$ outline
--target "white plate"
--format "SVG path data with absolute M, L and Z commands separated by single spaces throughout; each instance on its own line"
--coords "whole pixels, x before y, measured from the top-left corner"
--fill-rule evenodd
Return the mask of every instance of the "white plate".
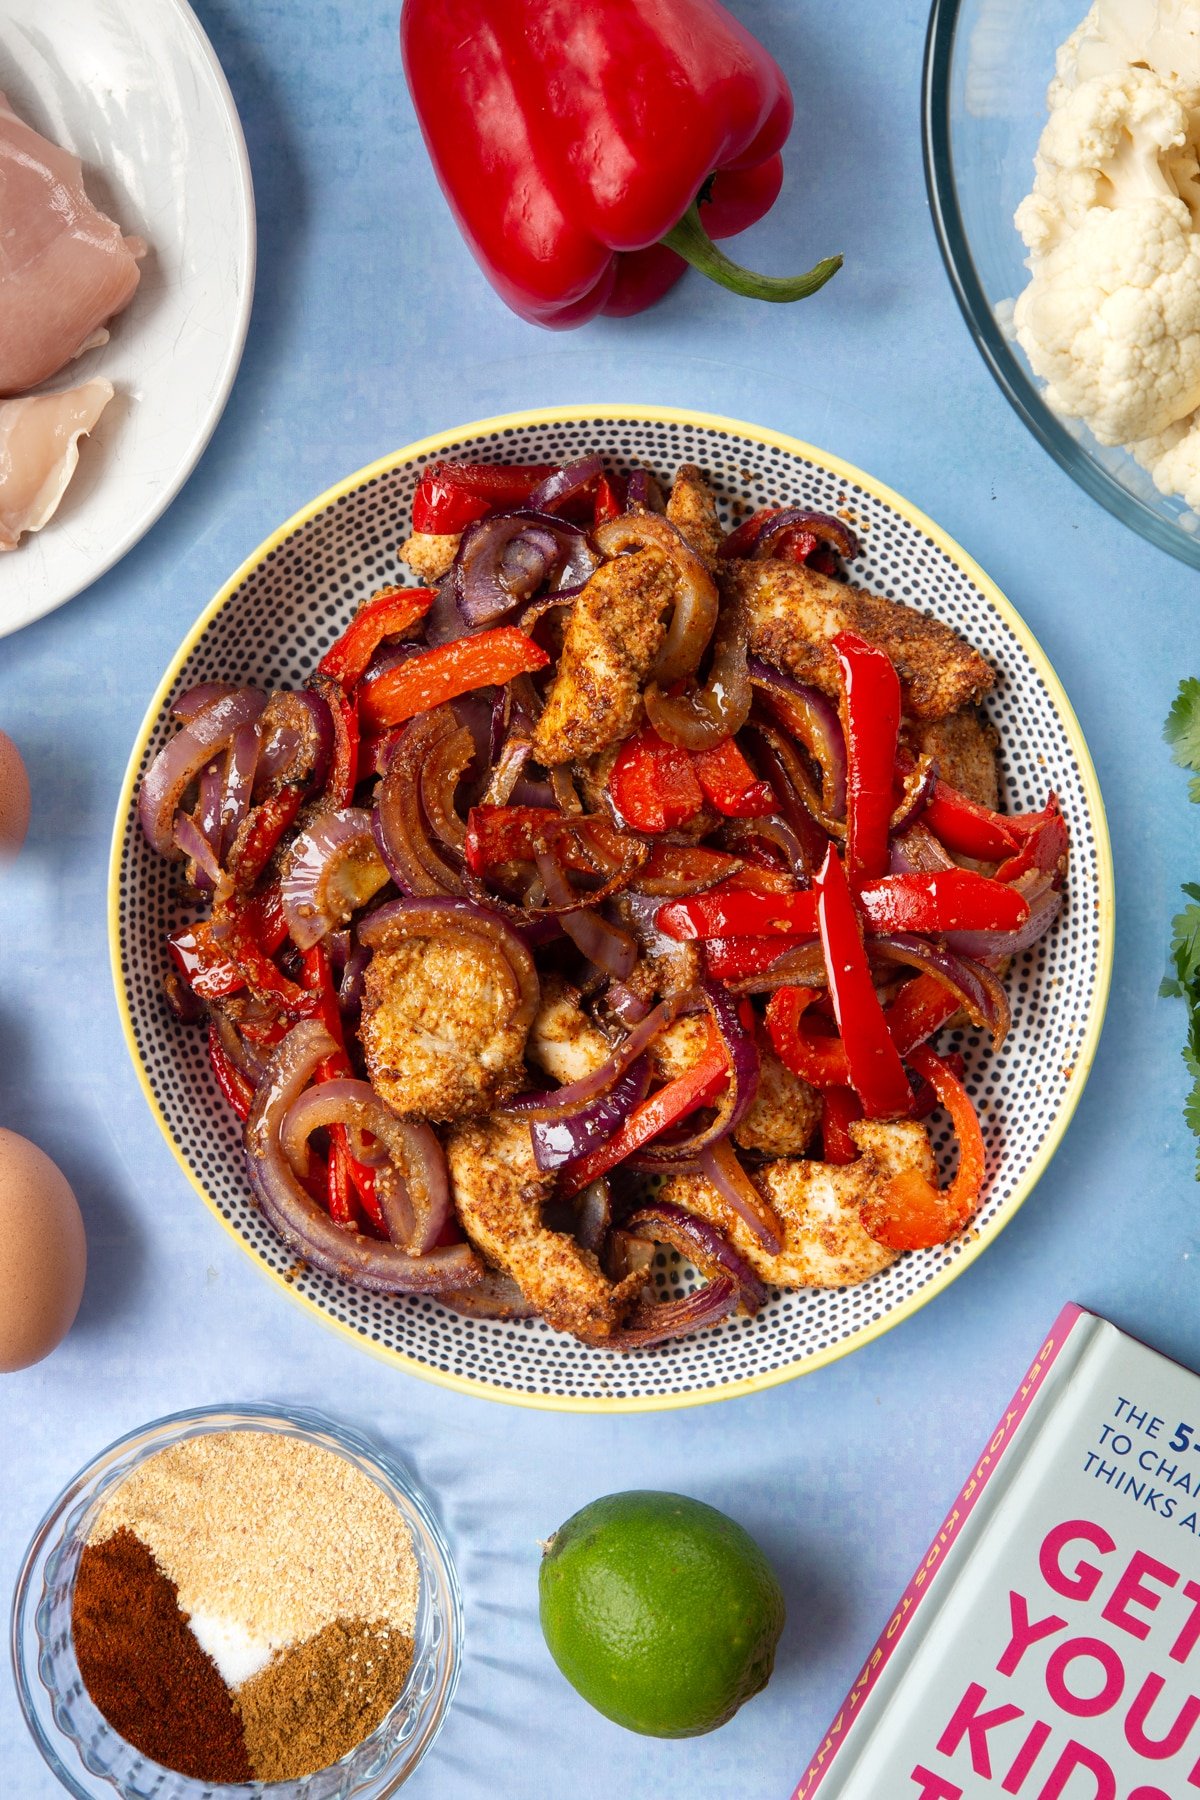
M 82 590 L 118 560 L 159 517 L 191 472 L 221 415 L 240 360 L 252 301 L 255 257 L 254 206 L 248 157 L 234 101 L 211 46 L 185 0 L 4 0 L 0 10 L 0 85 L 20 117 L 82 159 L 89 196 L 129 234 L 141 234 L 150 246 L 134 301 L 113 323 L 109 344 L 83 355 L 46 386 L 58 389 L 101 373 L 117 392 L 82 452 L 75 477 L 51 523 L 0 558 L 0 637 L 36 620 Z

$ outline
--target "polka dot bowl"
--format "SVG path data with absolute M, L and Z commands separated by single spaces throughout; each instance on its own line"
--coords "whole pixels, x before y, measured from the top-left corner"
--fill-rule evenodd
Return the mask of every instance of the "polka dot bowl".
M 410 446 L 346 479 L 288 521 L 238 570 L 189 633 L 159 686 L 131 757 L 117 815 L 110 879 L 110 942 L 118 1001 L 134 1066 L 156 1118 L 182 1168 L 206 1204 L 271 1279 L 328 1324 L 398 1366 L 453 1388 L 520 1404 L 575 1410 L 637 1410 L 693 1404 L 758 1389 L 806 1372 L 867 1342 L 936 1295 L 989 1244 L 1030 1194 L 1062 1136 L 1087 1078 L 1103 1016 L 1113 955 L 1113 892 L 1110 850 L 1099 789 L 1086 744 L 1059 680 L 1022 620 L 977 565 L 928 518 L 867 475 L 799 441 L 733 420 L 671 409 L 604 406 L 512 415 L 471 424 Z M 628 1356 L 586 1347 L 537 1320 L 495 1322 L 462 1317 L 429 1298 L 379 1297 L 299 1265 L 254 1206 L 243 1171 L 239 1127 L 211 1079 L 202 1032 L 179 1025 L 164 1003 L 165 935 L 181 918 L 172 867 L 149 850 L 136 821 L 137 783 L 172 730 L 171 696 L 203 679 L 299 686 L 364 597 L 382 584 L 412 580 L 396 553 L 409 528 L 413 491 L 424 467 L 439 457 L 528 462 L 565 462 L 595 449 L 619 468 L 643 463 L 667 481 L 683 460 L 705 469 L 728 520 L 768 503 L 798 503 L 850 517 L 864 542 L 855 581 L 945 618 L 984 653 L 1000 677 L 985 709 L 999 733 L 1004 804 L 1011 810 L 1039 808 L 1052 786 L 1060 797 L 1072 841 L 1067 904 L 1048 937 L 1021 958 L 1008 976 L 1014 1024 L 999 1054 L 970 1030 L 959 1041 L 988 1147 L 984 1201 L 972 1229 L 941 1249 L 909 1254 L 859 1287 L 775 1293 L 756 1319 L 737 1317 L 687 1339 Z M 657 1268 L 663 1291 L 680 1291 L 692 1278 L 686 1266 L 664 1253 Z

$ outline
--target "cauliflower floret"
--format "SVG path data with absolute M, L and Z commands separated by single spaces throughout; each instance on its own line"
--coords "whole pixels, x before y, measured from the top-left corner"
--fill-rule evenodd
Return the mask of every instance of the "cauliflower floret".
M 1179 94 L 1200 91 L 1200 30 L 1197 23 L 1194 0 L 1097 0 L 1079 26 L 1059 51 L 1057 61 L 1058 82 L 1070 86 L 1097 74 L 1133 64 L 1145 64 Z M 1052 86 L 1050 105 L 1057 104 Z
M 1044 129 L 1035 158 L 1036 175 L 1033 192 L 1017 207 L 1016 224 L 1032 254 L 1029 263 L 1037 278 L 1039 260 L 1070 238 L 1093 208 L 1121 207 L 1145 198 L 1186 199 L 1194 192 L 1198 173 L 1195 152 L 1190 146 L 1190 120 L 1182 104 L 1155 76 L 1143 69 L 1130 68 L 1096 77 L 1063 92 Z
M 1166 428 L 1164 433 L 1128 445 L 1136 460 L 1149 471 L 1156 485 L 1163 494 L 1181 496 L 1191 509 L 1200 511 L 1200 410 Z
M 1083 418 L 1101 443 L 1116 444 L 1151 437 L 1200 406 L 1200 239 L 1193 232 L 1188 207 L 1174 198 L 1142 198 L 1116 209 L 1093 207 L 1075 230 L 1035 268 L 1034 278 L 1014 308 L 1017 336 L 1036 373 L 1050 384 L 1045 398 L 1058 412 Z

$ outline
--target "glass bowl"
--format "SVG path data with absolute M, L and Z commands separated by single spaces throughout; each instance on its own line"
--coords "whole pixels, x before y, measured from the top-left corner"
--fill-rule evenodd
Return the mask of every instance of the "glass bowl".
M 933 0 L 926 47 L 923 90 L 923 129 L 926 175 L 936 231 L 953 288 L 976 344 L 1007 398 L 1038 441 L 1082 488 L 1128 526 L 1177 558 L 1200 568 L 1200 519 L 1178 498 L 1160 494 L 1148 473 L 1122 448 L 1101 446 L 1078 420 L 1063 419 L 1049 408 L 1025 357 L 1007 325 L 1013 302 L 1028 280 L 1024 245 L 1012 217 L 1032 183 L 1034 153 L 1047 116 L 1045 93 L 1054 71 L 1055 50 L 1083 19 L 1088 0 Z
M 18 1577 L 12 1613 L 12 1655 L 18 1695 L 25 1719 L 45 1760 L 64 1787 L 79 1800 L 174 1800 L 382 1800 L 399 1790 L 434 1741 L 456 1688 L 461 1657 L 462 1611 L 458 1581 L 447 1545 L 424 1497 L 403 1465 L 349 1429 L 317 1412 L 260 1405 L 231 1405 L 176 1413 L 123 1436 L 80 1471 L 54 1503 L 36 1531 Z M 167 1770 L 132 1747 L 110 1727 L 91 1700 L 79 1673 L 70 1626 L 73 1585 L 83 1544 L 101 1505 L 115 1486 L 151 1454 L 192 1437 L 217 1431 L 246 1429 L 287 1435 L 342 1455 L 382 1488 L 408 1522 L 420 1573 L 414 1661 L 402 1695 L 375 1731 L 336 1764 L 308 1776 L 281 1782 L 210 1783 Z

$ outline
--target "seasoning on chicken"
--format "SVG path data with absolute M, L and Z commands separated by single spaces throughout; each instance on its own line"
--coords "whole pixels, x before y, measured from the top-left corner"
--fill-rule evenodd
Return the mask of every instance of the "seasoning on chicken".
M 20 394 L 53 376 L 83 350 L 104 341 L 106 322 L 128 305 L 139 283 L 138 261 L 147 247 L 141 238 L 123 236 L 119 226 L 94 207 L 85 193 L 80 159 L 41 136 L 16 116 L 4 95 L 0 93 L 0 319 L 0 395 Z
M 0 552 L 14 549 L 23 533 L 37 531 L 52 517 L 73 475 L 79 459 L 79 438 L 92 430 L 115 391 L 107 380 L 96 378 L 72 389 L 0 402 Z
M 678 469 L 666 508 L 666 516 L 688 545 L 713 573 L 718 566 L 718 551 L 723 535 L 717 514 L 716 501 L 701 472 L 694 464 L 683 464 Z
M 486 941 L 467 938 L 415 938 L 376 952 L 366 970 L 360 1035 L 370 1080 L 393 1111 L 440 1122 L 487 1112 L 518 1089 L 524 1081 L 525 1028 L 513 1023 L 515 999 L 512 973 L 501 952 Z
M 427 583 L 436 581 L 446 574 L 452 565 L 461 540 L 460 533 L 434 533 L 414 532 L 400 547 L 399 555 L 408 565 L 421 582 Z
M 646 549 L 615 557 L 594 572 L 570 612 L 557 671 L 533 737 L 533 757 L 547 768 L 576 758 L 589 759 L 629 733 L 636 719 L 643 685 L 665 636 L 665 615 L 673 602 L 676 576 L 658 550 Z
M 947 624 L 911 607 L 840 582 L 808 567 L 769 559 L 761 561 L 729 560 L 721 571 L 722 593 L 740 603 L 746 616 L 752 651 L 799 679 L 837 698 L 840 692 L 838 662 L 830 640 L 840 631 L 853 631 L 888 654 L 899 676 L 906 714 L 919 719 L 942 719 L 977 701 L 994 683 L 995 675 L 983 658 Z
M 822 1104 L 819 1092 L 786 1068 L 772 1050 L 764 1032 L 756 1033 L 759 1055 L 759 1079 L 754 1101 L 732 1135 L 741 1147 L 775 1157 L 802 1156 L 820 1121 Z M 655 1071 L 665 1080 L 672 1080 L 700 1062 L 710 1041 L 706 1015 L 689 1015 L 675 1021 L 655 1040 L 650 1052 Z
M 662 1197 L 719 1226 L 763 1280 L 781 1288 L 837 1288 L 860 1283 L 893 1263 L 896 1254 L 868 1235 L 859 1213 L 866 1200 L 879 1197 L 890 1180 L 904 1170 L 915 1169 L 932 1181 L 935 1163 L 926 1133 L 919 1124 L 906 1120 L 892 1123 L 860 1121 L 849 1128 L 861 1155 L 845 1166 L 805 1160 L 772 1161 L 757 1171 L 758 1178 L 784 1228 L 784 1242 L 778 1254 L 771 1254 L 711 1184 L 701 1175 L 676 1175 L 665 1185 Z
M 557 975 L 551 973 L 541 982 L 541 1003 L 530 1030 L 526 1052 L 529 1060 L 558 1084 L 567 1085 L 584 1078 L 602 1066 L 612 1054 L 612 1046 L 582 1010 L 578 991 Z
M 591 1344 L 602 1344 L 617 1329 L 645 1284 L 645 1271 L 634 1271 L 615 1284 L 605 1275 L 595 1255 L 566 1233 L 552 1230 L 543 1223 L 542 1208 L 554 1189 L 555 1178 L 537 1170 L 528 1126 L 521 1118 L 499 1116 L 455 1125 L 447 1138 L 446 1151 L 456 1212 L 471 1242 L 492 1264 L 513 1278 L 530 1304 L 554 1327 Z
M 942 719 L 913 721 L 905 728 L 904 739 L 916 755 L 927 754 L 935 759 L 942 780 L 977 803 L 995 811 L 999 805 L 999 774 L 997 756 L 997 737 L 993 728 L 985 724 L 975 708 L 970 707 Z

